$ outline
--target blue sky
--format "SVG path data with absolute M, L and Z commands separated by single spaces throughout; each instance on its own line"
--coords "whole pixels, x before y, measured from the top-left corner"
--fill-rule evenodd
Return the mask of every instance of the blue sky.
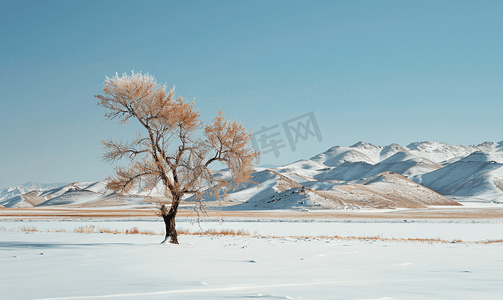
M 113 166 L 101 160 L 103 152 L 100 141 L 107 138 L 126 139 L 138 129 L 137 124 L 120 125 L 103 117 L 104 112 L 93 96 L 100 93 L 105 76 L 132 71 L 148 72 L 170 87 L 176 85 L 177 94 L 195 101 L 204 122 L 210 122 L 221 109 L 230 117 L 242 120 L 246 127 L 255 131 L 276 125 L 286 143 L 281 123 L 313 111 L 323 140 L 310 136 L 305 141 L 300 139 L 294 152 L 287 146 L 281 149 L 278 158 L 272 152 L 262 156 L 261 164 L 280 165 L 311 157 L 335 145 L 348 146 L 360 141 L 381 145 L 396 143 L 403 145 L 424 140 L 466 145 L 503 139 L 501 118 L 503 107 L 503 1 L 154 1 L 1 1 L 0 20 L 0 107 L 0 188 L 32 181 L 45 182 L 99 181 L 112 174 Z

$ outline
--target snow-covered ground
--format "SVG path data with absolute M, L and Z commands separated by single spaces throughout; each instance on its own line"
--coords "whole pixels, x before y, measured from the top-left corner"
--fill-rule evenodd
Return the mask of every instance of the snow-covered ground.
M 476 244 L 471 242 L 503 238 L 503 221 L 425 221 L 405 222 L 401 221 L 331 222 L 282 222 L 262 220 L 258 222 L 225 221 L 221 222 L 201 222 L 202 229 L 243 229 L 258 235 L 285 236 L 279 238 L 244 236 L 203 236 L 183 235 L 179 237 L 181 245 L 161 244 L 162 236 L 69 233 L 75 228 L 88 224 L 110 229 L 129 229 L 133 227 L 160 232 L 163 225 L 160 221 L 61 222 L 49 221 L 27 222 L 0 221 L 0 226 L 5 228 L 0 234 L 0 287 L 1 299 L 256 299 L 500 299 L 503 292 L 503 244 Z M 433 243 L 342 240 L 333 239 L 293 238 L 288 236 L 377 236 L 399 238 L 425 238 L 469 241 L 464 243 Z M 197 231 L 199 226 L 181 218 L 178 222 L 179 228 Z M 16 230 L 22 226 L 34 227 L 41 232 L 29 233 Z M 65 229 L 65 233 L 43 232 Z

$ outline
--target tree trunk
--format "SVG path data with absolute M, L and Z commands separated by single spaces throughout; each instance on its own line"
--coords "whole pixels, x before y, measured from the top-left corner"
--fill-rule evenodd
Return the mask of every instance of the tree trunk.
M 163 218 L 165 224 L 166 232 L 165 238 L 162 243 L 165 243 L 167 240 L 169 236 L 170 238 L 169 242 L 174 244 L 178 244 L 177 234 L 175 220 L 178 208 L 179 200 L 174 198 L 170 209 L 168 213 L 167 206 L 163 205 L 162 204 L 161 211 L 161 215 Z

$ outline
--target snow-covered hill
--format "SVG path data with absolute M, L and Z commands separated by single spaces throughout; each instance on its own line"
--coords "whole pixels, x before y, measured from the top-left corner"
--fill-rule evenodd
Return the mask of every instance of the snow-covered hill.
M 230 192 L 222 209 L 344 209 L 418 207 L 432 205 L 453 205 L 457 204 L 444 196 L 463 201 L 490 201 L 496 203 L 503 203 L 503 141 L 498 143 L 488 142 L 473 146 L 459 146 L 436 142 L 426 142 L 412 143 L 405 147 L 397 144 L 388 145 L 383 147 L 361 142 L 348 147 L 336 146 L 307 160 L 301 160 L 281 167 L 271 168 L 256 168 L 252 180 L 257 183 L 242 185 Z M 147 202 L 162 198 L 164 189 L 161 184 L 152 190 L 148 190 L 141 186 L 136 187 L 126 196 L 119 196 L 106 189 L 106 180 L 94 182 L 79 182 L 66 185 L 16 187 L 2 190 L 0 205 L 6 207 L 26 207 L 56 205 L 74 205 L 86 207 L 120 205 L 143 205 Z M 203 195 L 208 206 L 223 206 L 215 196 Z M 187 202 L 195 201 L 195 198 L 187 198 Z M 222 171 L 220 175 L 225 177 L 226 172 Z
M 317 164 L 316 168 L 306 169 L 296 167 L 297 163 L 276 168 L 278 172 L 292 179 L 309 186 L 320 186 L 320 183 L 307 183 L 306 175 L 318 182 L 350 182 L 357 183 L 383 172 L 392 171 L 423 185 L 439 193 L 456 199 L 489 201 L 503 204 L 503 141 L 498 143 L 487 142 L 474 146 L 459 146 L 436 142 L 424 142 L 412 143 L 405 147 L 395 144 L 382 147 L 360 142 L 350 147 L 336 146 L 302 163 L 306 166 L 313 162 Z
M 119 196 L 110 190 L 106 189 L 106 180 L 94 182 L 76 182 L 60 186 L 58 184 L 50 185 L 45 185 L 48 187 L 32 190 L 23 194 L 0 200 L 0 205 L 7 208 L 15 208 L 41 206 L 60 205 L 70 205 L 84 207 L 100 207 L 124 205 L 144 205 L 148 203 L 145 199 L 149 199 L 153 202 L 159 195 L 156 188 L 149 193 L 140 187 L 134 189 L 135 192 L 129 195 Z M 49 187 L 57 186 L 53 188 Z
M 66 183 L 58 183 L 46 184 L 35 182 L 29 182 L 24 184 L 17 186 L 0 189 L 0 201 L 6 199 L 11 198 L 22 195 L 28 193 L 32 191 L 42 191 L 51 190 L 51 189 L 66 185 Z
M 340 165 L 346 162 L 364 162 L 368 164 L 374 164 L 379 161 L 380 153 L 382 151 L 382 147 L 364 143 L 360 142 L 352 146 L 348 147 L 335 146 L 326 151 L 311 158 L 310 160 L 313 161 L 324 164 L 326 166 L 335 167 Z
M 474 146 L 451 145 L 439 142 L 425 142 L 414 142 L 404 147 L 397 144 L 388 145 L 383 147 L 365 143 L 359 142 L 349 147 L 335 146 L 326 151 L 311 158 L 310 160 L 318 162 L 328 166 L 337 166 L 345 162 L 365 162 L 369 164 L 375 164 L 382 161 L 395 154 L 401 152 L 431 161 L 438 164 L 447 164 L 467 156 L 474 152 L 480 151 L 486 153 L 491 153 L 500 151 L 503 152 L 503 141 L 498 143 L 491 142 L 487 142 Z
M 407 179 L 400 175 L 392 172 L 386 172 L 377 175 L 360 184 L 353 184 L 325 185 L 321 188 L 315 189 L 300 185 L 286 190 L 276 188 L 277 192 L 267 196 L 253 197 L 238 205 L 222 208 L 226 210 L 260 210 L 283 209 L 298 209 L 302 210 L 335 209 L 342 210 L 371 208 L 375 209 L 414 208 L 425 207 L 429 205 L 459 205 L 459 204 L 427 188 Z M 295 186 L 295 182 L 289 185 Z
M 503 203 L 503 155 L 496 153 L 486 153 L 477 151 L 471 154 L 466 157 L 435 171 L 422 175 L 422 184 L 444 195 L 449 195 L 461 197 L 475 197 L 495 202 Z

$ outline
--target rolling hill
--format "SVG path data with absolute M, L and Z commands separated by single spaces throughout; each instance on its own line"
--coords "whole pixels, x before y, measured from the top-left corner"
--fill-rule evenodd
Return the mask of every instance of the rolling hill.
M 361 142 L 348 147 L 336 146 L 309 159 L 298 161 L 281 167 L 269 168 L 256 168 L 252 179 L 256 184 L 242 185 L 230 192 L 225 202 L 220 201 L 214 196 L 202 195 L 207 206 L 222 210 L 315 209 L 344 209 L 422 207 L 433 205 L 459 205 L 448 198 L 460 201 L 480 201 L 503 203 L 503 141 L 498 143 L 488 142 L 474 146 L 459 146 L 436 142 L 426 142 L 412 143 L 405 147 L 397 144 L 388 145 L 383 147 Z M 95 207 L 129 205 L 143 206 L 162 199 L 162 192 L 164 188 L 160 185 L 150 191 L 138 186 L 127 195 L 118 195 L 106 189 L 106 180 L 94 182 L 79 182 L 65 185 L 17 187 L 2 190 L 0 205 L 6 207 L 26 207 L 60 205 L 69 205 L 83 207 Z M 196 198 L 188 197 L 183 201 L 190 204 Z M 225 169 L 218 175 L 225 177 Z

